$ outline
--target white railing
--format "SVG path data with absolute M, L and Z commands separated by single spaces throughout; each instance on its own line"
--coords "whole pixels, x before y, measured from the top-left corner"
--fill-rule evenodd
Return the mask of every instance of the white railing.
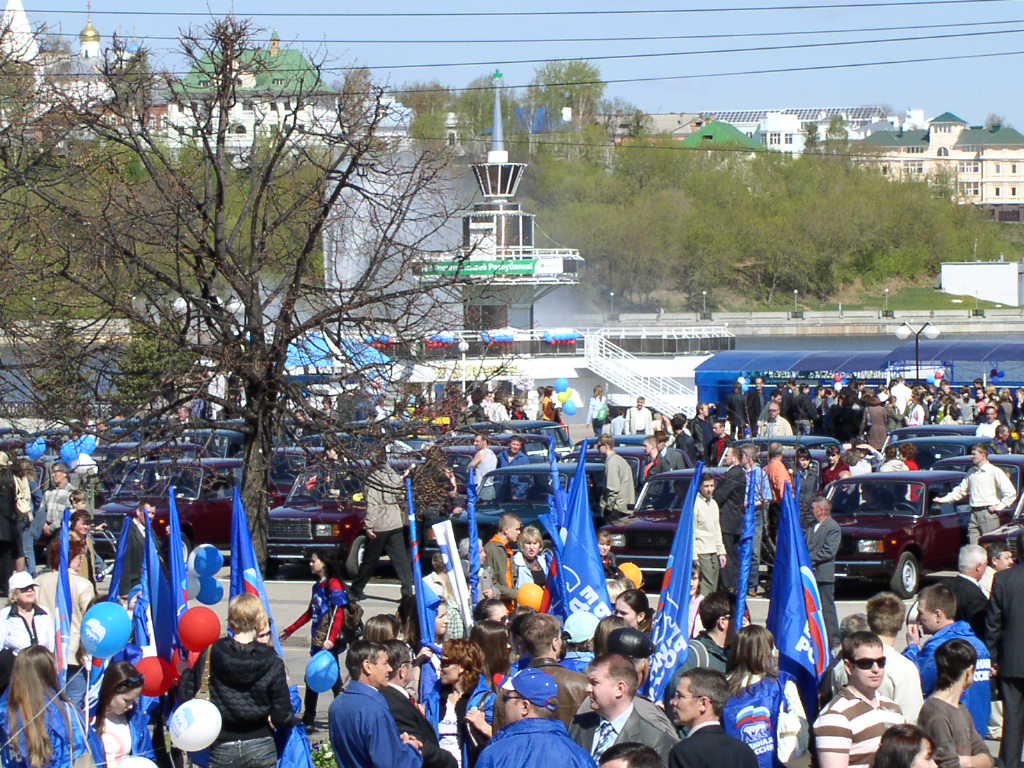
M 633 397 L 644 397 L 648 404 L 660 412 L 671 414 L 681 411 L 691 417 L 694 413 L 697 400 L 696 391 L 669 377 L 646 376 L 637 373 L 639 358 L 611 342 L 600 332 L 584 333 L 584 354 L 588 368 L 611 384 Z

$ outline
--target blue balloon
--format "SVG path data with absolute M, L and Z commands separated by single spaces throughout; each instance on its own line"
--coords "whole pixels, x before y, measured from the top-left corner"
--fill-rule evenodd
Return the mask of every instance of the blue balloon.
M 96 658 L 107 659 L 123 650 L 130 639 L 132 628 L 132 622 L 125 608 L 114 602 L 103 602 L 97 604 L 88 610 L 83 619 L 81 630 L 81 641 L 86 650 Z
M 94 453 L 97 447 L 97 438 L 92 435 L 84 435 L 78 442 L 79 452 L 90 455 Z
M 200 578 L 200 587 L 197 597 L 198 601 L 206 605 L 216 605 L 224 598 L 224 589 L 222 584 L 214 578 L 205 576 Z
M 40 436 L 30 443 L 26 443 L 26 454 L 30 459 L 35 460 L 39 459 L 45 454 L 47 446 L 45 439 Z
M 567 415 L 575 415 L 578 411 L 576 404 L 571 400 L 569 400 L 564 403 L 562 408 L 563 412 Z
M 1001 370 L 999 370 L 998 373 L 998 377 L 1000 378 L 1004 378 L 1006 374 L 1005 375 L 1005 371 Z
M 309 688 L 318 693 L 323 693 L 331 689 L 338 679 L 340 672 L 336 657 L 329 650 L 321 650 L 312 657 L 307 665 L 306 676 L 306 681 Z
M 212 545 L 208 544 L 203 544 L 196 548 L 192 556 L 194 570 L 201 576 L 211 577 L 216 575 L 223 566 L 224 562 L 224 558 L 218 549 Z
M 568 379 L 563 377 L 556 379 L 554 386 L 555 391 L 559 393 L 567 391 L 569 388 L 569 383 Z
M 69 465 L 75 464 L 77 461 L 80 453 L 76 444 L 72 441 L 68 441 L 61 447 L 60 456 L 62 461 Z

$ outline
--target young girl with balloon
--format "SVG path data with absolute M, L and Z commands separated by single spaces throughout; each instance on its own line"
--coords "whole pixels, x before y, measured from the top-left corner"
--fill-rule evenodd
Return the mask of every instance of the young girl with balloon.
M 341 577 L 339 564 L 324 552 L 315 551 L 310 553 L 309 560 L 310 569 L 317 579 L 312 588 L 312 595 L 306 611 L 292 624 L 281 633 L 281 641 L 285 640 L 306 623 L 310 623 L 310 656 L 324 650 L 330 651 L 336 658 L 345 647 L 342 632 L 344 627 L 346 610 L 349 602 Z M 303 712 L 303 723 L 308 729 L 314 726 L 317 708 L 318 692 L 307 686 Z M 342 689 L 341 675 L 332 686 L 332 691 L 336 696 Z
M 95 728 L 102 741 L 106 756 L 107 768 L 117 768 L 129 755 L 153 760 L 154 749 L 148 725 L 149 715 L 145 704 L 155 700 L 143 698 L 144 677 L 134 665 L 124 660 L 110 664 L 104 676 L 96 713 Z
M 104 759 L 102 746 L 78 709 L 66 699 L 60 691 L 53 654 L 43 646 L 33 645 L 20 652 L 14 663 L 10 686 L 0 700 L 0 759 L 5 768 L 62 768 L 75 765 L 75 761 L 90 755 L 98 764 Z

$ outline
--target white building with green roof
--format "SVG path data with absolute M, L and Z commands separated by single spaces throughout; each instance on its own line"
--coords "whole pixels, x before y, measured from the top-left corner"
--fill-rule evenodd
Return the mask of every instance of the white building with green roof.
M 925 130 L 891 131 L 878 131 L 867 137 L 858 147 L 866 153 L 860 160 L 878 167 L 883 175 L 899 180 L 947 180 L 952 183 L 959 201 L 989 207 L 996 218 L 1005 221 L 1024 221 L 1024 134 L 1003 123 L 972 126 L 956 114 L 945 112 L 932 119 Z

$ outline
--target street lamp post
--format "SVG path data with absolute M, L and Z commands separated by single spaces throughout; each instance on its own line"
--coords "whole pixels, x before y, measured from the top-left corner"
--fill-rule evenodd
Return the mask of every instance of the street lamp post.
M 887 312 L 888 310 L 888 306 L 889 290 L 887 287 L 884 291 L 884 311 Z
M 794 312 L 798 312 L 798 289 L 793 289 Z
M 905 322 L 896 328 L 895 333 L 896 337 L 904 341 L 908 339 L 913 335 L 915 343 L 915 381 L 920 381 L 920 338 L 922 334 L 929 339 L 934 339 L 938 337 L 941 332 L 939 328 L 930 322 L 925 322 L 920 328 L 915 329 Z
M 706 316 L 707 312 L 707 303 L 706 305 L 707 290 L 702 290 L 702 315 Z
M 609 320 L 614 316 L 614 304 L 615 292 L 610 290 L 609 295 Z
M 461 375 L 462 393 L 465 394 L 466 390 L 466 355 L 470 345 L 463 339 L 459 341 L 458 348 L 461 354 Z

